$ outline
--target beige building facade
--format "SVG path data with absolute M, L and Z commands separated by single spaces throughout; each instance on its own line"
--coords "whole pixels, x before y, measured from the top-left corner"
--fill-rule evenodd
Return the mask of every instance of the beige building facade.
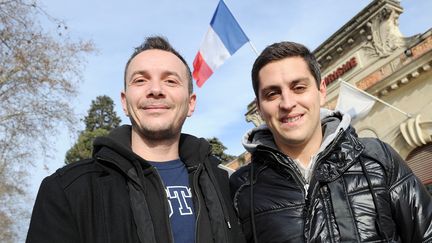
M 399 30 L 398 18 L 403 11 L 398 0 L 376 0 L 371 3 L 323 43 L 314 51 L 321 68 L 323 81 L 327 83 L 327 99 L 326 108 L 335 109 L 339 92 L 339 78 L 401 110 L 400 112 L 380 102 L 376 102 L 371 111 L 364 117 L 353 124 L 360 136 L 367 137 L 376 137 L 388 143 L 398 151 L 421 180 L 427 185 L 432 185 L 432 28 L 421 34 L 410 37 L 404 37 Z M 253 123 L 257 126 L 263 123 L 257 111 L 253 101 L 249 106 L 246 115 L 246 120 Z M 228 165 L 235 168 L 248 160 L 241 157 L 239 161 L 234 161 Z

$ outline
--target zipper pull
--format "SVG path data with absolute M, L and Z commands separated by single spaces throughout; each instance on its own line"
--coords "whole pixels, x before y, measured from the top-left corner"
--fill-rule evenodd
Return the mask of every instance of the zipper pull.
M 305 184 L 304 186 L 305 192 L 305 199 L 307 199 L 308 194 L 309 184 Z
M 226 222 L 229 229 L 231 229 L 231 225 L 229 220 L 226 219 Z

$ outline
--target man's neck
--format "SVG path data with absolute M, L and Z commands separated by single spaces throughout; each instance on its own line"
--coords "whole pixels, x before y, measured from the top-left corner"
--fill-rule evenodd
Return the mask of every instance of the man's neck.
M 150 140 L 143 137 L 138 134 L 132 130 L 132 136 L 131 140 L 132 144 L 132 151 L 138 155 L 142 158 L 149 161 L 159 162 L 163 162 L 178 159 L 179 157 L 179 150 L 178 152 L 180 134 L 172 139 L 156 140 Z
M 320 148 L 322 140 L 321 130 L 320 128 L 319 132 L 315 134 L 315 136 L 310 139 L 308 143 L 304 144 L 292 145 L 278 144 L 276 141 L 276 143 L 278 147 L 283 153 L 287 155 L 293 159 L 297 159 L 304 168 L 307 168 L 311 161 L 310 161 L 312 156 L 316 155 Z
M 305 168 L 309 167 L 311 157 L 316 154 L 319 149 L 319 145 L 318 147 L 309 145 L 309 146 L 290 147 L 290 149 L 288 150 L 283 150 L 281 151 L 290 157 L 290 158 L 298 160 L 301 165 Z

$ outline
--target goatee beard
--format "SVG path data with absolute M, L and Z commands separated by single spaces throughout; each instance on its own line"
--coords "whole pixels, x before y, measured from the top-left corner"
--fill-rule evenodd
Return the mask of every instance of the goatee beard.
M 157 131 L 149 129 L 146 127 L 139 126 L 132 118 L 130 120 L 132 125 L 136 130 L 140 137 L 141 137 L 147 140 L 158 141 L 170 140 L 175 138 L 179 135 L 181 131 L 181 126 L 179 129 L 175 129 L 172 125 L 165 129 L 161 130 L 157 130 Z
M 169 129 L 155 131 L 146 129 L 147 128 L 139 128 L 139 131 L 140 135 L 148 140 L 161 141 L 165 140 L 169 140 L 175 138 L 177 134 L 178 133 L 174 132 L 172 128 L 167 128 Z

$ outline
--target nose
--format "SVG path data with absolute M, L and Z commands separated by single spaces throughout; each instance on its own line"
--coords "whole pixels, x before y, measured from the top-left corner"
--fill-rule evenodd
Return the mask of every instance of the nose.
M 293 109 L 296 105 L 297 102 L 296 101 L 294 96 L 289 94 L 286 92 L 282 92 L 281 99 L 280 98 L 279 108 L 285 110 L 289 110 Z
M 148 92 L 148 96 L 157 97 L 165 96 L 164 95 L 164 93 L 163 88 L 160 82 L 156 80 L 154 80 L 150 82 L 150 86 Z

